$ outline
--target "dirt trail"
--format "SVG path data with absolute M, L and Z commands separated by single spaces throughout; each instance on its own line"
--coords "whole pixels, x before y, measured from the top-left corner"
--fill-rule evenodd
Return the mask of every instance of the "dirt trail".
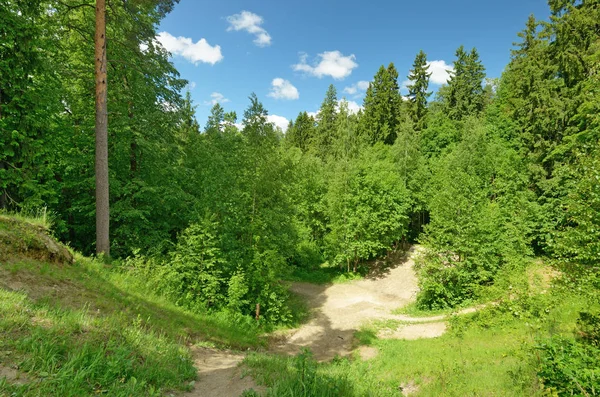
M 28 375 L 19 371 L 14 368 L 0 364 L 0 379 L 5 379 L 9 383 L 15 385 L 23 385 L 31 382 L 31 377 Z
M 262 392 L 266 389 L 261 386 L 257 386 L 253 379 L 249 376 L 243 376 L 242 370 L 239 365 L 246 355 L 240 353 L 216 349 L 195 347 L 191 349 L 194 357 L 195 366 L 198 370 L 198 379 L 194 385 L 194 390 L 184 395 L 190 397 L 236 397 L 242 394 L 244 390 L 253 389 L 258 392 Z
M 396 329 L 381 331 L 378 336 L 384 338 L 412 339 L 438 337 L 446 331 L 446 316 L 440 316 L 421 318 L 391 314 L 392 310 L 407 305 L 415 300 L 418 289 L 417 278 L 413 268 L 415 258 L 420 252 L 420 247 L 414 245 L 403 258 L 377 274 L 367 278 L 342 284 L 324 285 L 317 285 L 309 283 L 293 283 L 291 289 L 305 298 L 312 312 L 312 319 L 299 328 L 288 332 L 287 336 L 271 347 L 270 352 L 282 354 L 297 354 L 304 347 L 310 348 L 318 361 L 330 360 L 337 355 L 343 356 L 351 354 L 353 335 L 360 326 L 372 320 L 398 320 L 404 323 Z M 216 350 L 199 348 L 194 350 L 199 376 L 195 390 L 187 396 L 222 397 L 238 396 L 246 389 L 253 388 L 258 391 L 265 390 L 256 386 L 250 377 L 241 378 L 242 372 L 238 365 L 244 358 L 243 354 Z M 360 352 L 366 359 L 374 357 L 377 353 L 376 349 L 367 348 Z M 475 311 L 478 308 L 469 308 L 464 313 Z
M 446 329 L 444 316 L 421 318 L 390 314 L 391 310 L 404 306 L 414 301 L 418 289 L 417 278 L 413 269 L 415 256 L 419 254 L 421 247 L 413 246 L 394 268 L 388 268 L 386 272 L 373 277 L 347 283 L 323 286 L 306 283 L 293 283 L 292 291 L 304 296 L 313 312 L 313 318 L 306 324 L 290 333 L 289 337 L 273 347 L 273 351 L 279 353 L 296 354 L 304 347 L 310 348 L 317 360 L 329 360 L 338 355 L 343 356 L 351 353 L 353 334 L 361 325 L 371 320 L 391 319 L 406 322 L 413 322 L 418 324 L 402 326 L 397 330 L 379 336 L 412 339 L 423 337 L 435 337 L 441 335 Z

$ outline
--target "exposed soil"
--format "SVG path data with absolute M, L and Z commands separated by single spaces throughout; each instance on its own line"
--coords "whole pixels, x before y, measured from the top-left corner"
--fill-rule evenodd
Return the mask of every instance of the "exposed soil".
M 15 385 L 21 385 L 31 382 L 30 378 L 25 374 L 13 368 L 0 364 L 0 379 L 5 379 L 9 383 Z
M 413 246 L 405 256 L 401 257 L 393 267 L 380 268 L 375 275 L 363 279 L 342 284 L 324 285 L 317 285 L 309 283 L 293 283 L 291 287 L 292 291 L 304 297 L 312 312 L 312 319 L 300 328 L 290 331 L 270 348 L 270 352 L 291 355 L 299 353 L 303 347 L 310 348 L 317 360 L 323 361 L 333 359 L 336 355 L 343 356 L 352 353 L 354 332 L 363 324 L 370 320 L 404 317 L 390 314 L 392 310 L 414 301 L 418 289 L 416 276 L 413 270 L 415 256 L 419 250 Z M 256 386 L 250 377 L 242 377 L 242 370 L 238 364 L 244 359 L 244 354 L 203 348 L 197 348 L 193 351 L 196 358 L 195 364 L 199 372 L 199 378 L 195 385 L 194 391 L 186 395 L 193 396 L 237 397 L 246 389 L 253 388 L 257 391 L 265 390 Z M 413 336 L 420 332 L 426 337 L 439 336 L 438 325 L 427 324 L 420 324 L 423 329 L 414 331 Z M 365 359 L 374 358 L 378 352 L 376 348 L 362 347 L 360 354 Z M 437 329 L 433 333 L 428 328 Z
M 379 354 L 379 350 L 377 348 L 370 346 L 360 346 L 357 350 L 357 351 L 359 355 L 362 360 L 366 361 L 370 360 L 374 358 Z
M 377 336 L 382 339 L 402 339 L 411 340 L 423 338 L 433 338 L 438 337 L 444 334 L 447 328 L 446 323 L 442 321 L 434 322 L 412 324 L 400 325 L 397 329 L 393 330 L 386 329 L 379 332 Z
M 48 231 L 42 227 L 34 225 L 7 217 L 0 214 L 0 226 L 4 225 L 4 227 L 0 227 L 0 262 L 5 261 L 9 261 L 13 256 L 20 259 L 27 258 L 41 260 L 57 264 L 73 264 L 73 256 L 67 248 L 48 235 Z
M 318 285 L 307 283 L 293 283 L 292 291 L 305 297 L 313 313 L 312 319 L 305 325 L 289 333 L 289 337 L 275 345 L 272 349 L 276 353 L 296 354 L 304 347 L 310 348 L 318 361 L 328 361 L 337 355 L 344 356 L 351 354 L 354 332 L 362 325 L 371 320 L 392 319 L 410 322 L 413 318 L 395 315 L 389 313 L 394 309 L 404 306 L 414 301 L 418 291 L 417 278 L 413 269 L 415 256 L 419 254 L 419 247 L 414 247 L 409 249 L 406 255 L 398 260 L 395 267 L 389 267 L 366 279 L 341 284 L 325 285 Z M 440 325 L 427 323 L 413 329 L 409 328 L 398 336 L 405 335 L 412 339 L 419 337 L 432 337 L 440 335 Z M 429 317 L 426 321 L 437 321 Z M 414 319 L 420 321 L 424 319 Z
M 242 368 L 239 365 L 246 355 L 243 354 L 224 350 L 220 350 L 208 348 L 201 348 L 193 347 L 192 351 L 195 361 L 195 365 L 198 370 L 198 379 L 195 383 L 193 391 L 184 395 L 191 397 L 236 397 L 242 394 L 246 389 L 253 389 L 258 392 L 263 392 L 265 388 L 257 385 L 250 376 L 244 376 Z

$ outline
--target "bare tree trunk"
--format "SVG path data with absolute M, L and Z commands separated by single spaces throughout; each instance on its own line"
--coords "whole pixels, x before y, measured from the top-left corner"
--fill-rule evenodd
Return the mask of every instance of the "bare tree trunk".
M 106 42 L 106 0 L 96 0 L 95 58 L 96 109 L 95 135 L 96 139 L 95 167 L 96 185 L 96 253 L 110 256 L 109 225 L 109 188 L 108 165 L 108 126 L 107 103 L 107 65 Z

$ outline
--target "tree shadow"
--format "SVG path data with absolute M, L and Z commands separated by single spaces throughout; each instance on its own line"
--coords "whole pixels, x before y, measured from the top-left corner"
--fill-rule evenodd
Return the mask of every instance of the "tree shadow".
M 368 271 L 364 279 L 375 280 L 382 279 L 389 275 L 392 269 L 404 265 L 410 260 L 410 256 L 415 252 L 415 246 L 410 246 L 405 249 L 401 249 L 389 251 L 385 257 L 372 260 L 367 263 Z

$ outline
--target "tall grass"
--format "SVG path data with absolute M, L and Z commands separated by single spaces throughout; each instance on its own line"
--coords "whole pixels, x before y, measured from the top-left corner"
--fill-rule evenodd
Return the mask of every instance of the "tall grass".
M 46 230 L 50 230 L 53 225 L 53 216 L 52 212 L 48 211 L 47 207 L 42 207 L 40 208 L 23 208 L 18 211 L 14 211 L 0 210 L 0 216 L 3 216 L 7 218 L 11 218 L 18 221 L 23 222 L 40 227 Z
M 16 386 L 6 382 L 0 385 L 0 395 L 16 393 L 17 395 L 32 396 L 46 395 L 79 396 L 100 393 L 116 396 L 140 395 L 159 396 L 164 389 L 186 389 L 186 383 L 196 378 L 196 372 L 187 349 L 173 340 L 146 327 L 139 317 L 127 320 L 116 314 L 105 317 L 93 317 L 83 310 L 58 309 L 46 304 L 34 304 L 23 293 L 0 290 L 0 349 L 8 353 L 1 360 L 18 367 L 20 371 L 26 372 L 32 381 L 22 386 Z
M 14 252 L 0 263 L 0 368 L 18 368 L 19 380 L 0 379 L 0 396 L 79 396 L 100 394 L 114 396 L 161 396 L 171 392 L 189 390 L 197 375 L 187 345 L 197 344 L 244 349 L 257 348 L 265 344 L 260 327 L 251 319 L 232 316 L 227 313 L 192 313 L 155 294 L 144 282 L 113 265 L 109 267 L 99 259 L 88 258 L 75 253 L 75 263 L 50 263 Z M 19 238 L 21 232 L 14 222 L 25 222 L 48 228 L 48 218 L 3 213 L 0 217 L 0 231 L 7 239 L 0 239 L 0 250 L 10 248 L 1 245 Z

